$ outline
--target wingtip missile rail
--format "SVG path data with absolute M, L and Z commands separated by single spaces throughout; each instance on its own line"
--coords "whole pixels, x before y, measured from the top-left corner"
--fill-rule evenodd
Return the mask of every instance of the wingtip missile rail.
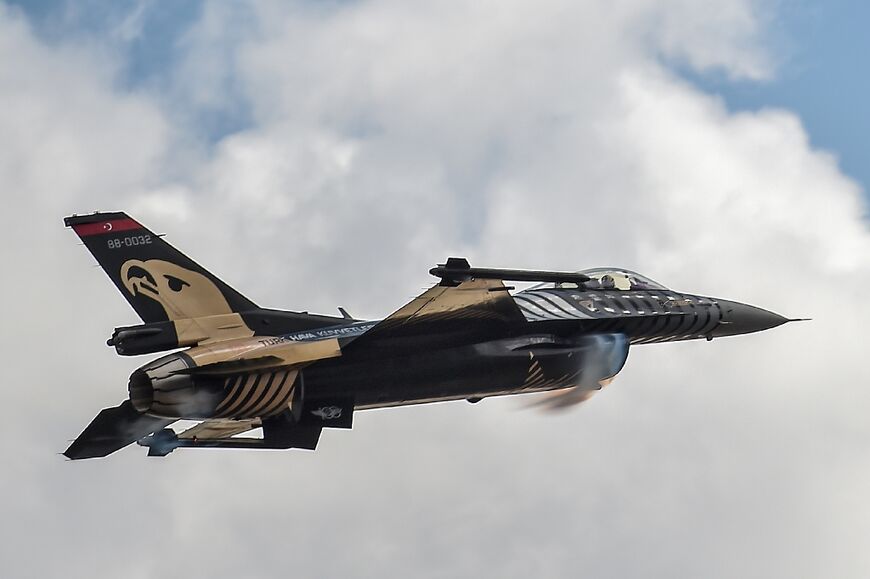
M 439 264 L 428 272 L 432 275 L 442 279 L 442 283 L 453 284 L 472 279 L 493 279 L 509 281 L 532 282 L 553 282 L 558 283 L 571 282 L 581 284 L 590 281 L 590 277 L 582 273 L 538 270 L 501 269 L 487 268 L 472 268 L 466 259 L 450 257 L 445 264 Z

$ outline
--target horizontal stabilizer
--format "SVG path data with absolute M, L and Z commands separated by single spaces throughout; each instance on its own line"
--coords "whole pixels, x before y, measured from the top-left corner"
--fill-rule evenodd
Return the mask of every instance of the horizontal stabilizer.
M 173 423 L 174 419 L 157 418 L 139 413 L 132 405 L 130 401 L 126 400 L 117 407 L 103 409 L 63 454 L 70 459 L 80 459 L 102 457 L 106 456 L 144 437 Z

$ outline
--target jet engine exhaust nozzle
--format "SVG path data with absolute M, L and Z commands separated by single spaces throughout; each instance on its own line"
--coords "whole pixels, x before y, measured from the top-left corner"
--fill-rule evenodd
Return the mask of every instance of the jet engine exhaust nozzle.
M 134 371 L 130 377 L 128 389 L 131 403 L 137 411 L 154 416 L 170 418 L 207 418 L 212 416 L 221 392 L 220 387 L 207 378 L 198 378 L 182 372 L 191 367 L 192 363 L 188 357 L 180 354 L 172 354 L 158 359 Z

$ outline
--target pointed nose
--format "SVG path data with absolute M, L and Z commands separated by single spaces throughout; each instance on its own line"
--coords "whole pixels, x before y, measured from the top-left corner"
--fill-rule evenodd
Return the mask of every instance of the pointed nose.
M 719 324 L 712 332 L 713 337 L 731 336 L 761 331 L 779 326 L 790 320 L 773 312 L 742 303 L 725 300 L 717 300 L 721 311 L 721 319 Z

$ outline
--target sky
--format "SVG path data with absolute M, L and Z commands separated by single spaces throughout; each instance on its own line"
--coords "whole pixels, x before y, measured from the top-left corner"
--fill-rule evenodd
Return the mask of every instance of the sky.
M 431 3 L 372 0 L 357 2 L 0 2 L 0 190 L 4 195 L 2 352 L 6 415 L 1 427 L 0 559 L 9 577 L 272 577 L 291 573 L 308 577 L 594 576 L 599 577 L 866 577 L 870 571 L 870 516 L 865 327 L 870 256 L 862 130 L 868 123 L 859 26 L 867 9 L 848 2 L 649 0 Z M 158 461 L 134 446 L 103 460 L 71 462 L 58 455 L 100 409 L 122 401 L 128 375 L 149 358 L 121 358 L 103 344 L 114 327 L 137 323 L 135 316 L 62 221 L 63 216 L 97 210 L 126 210 L 262 306 L 332 313 L 341 305 L 360 319 L 386 316 L 433 283 L 426 271 L 449 255 L 462 255 L 478 266 L 559 269 L 617 265 L 637 270 L 675 289 L 738 300 L 811 321 L 741 338 L 635 347 L 617 381 L 582 407 L 557 416 L 531 411 L 517 398 L 360 412 L 351 431 L 326 432 L 316 452 L 178 451 Z

